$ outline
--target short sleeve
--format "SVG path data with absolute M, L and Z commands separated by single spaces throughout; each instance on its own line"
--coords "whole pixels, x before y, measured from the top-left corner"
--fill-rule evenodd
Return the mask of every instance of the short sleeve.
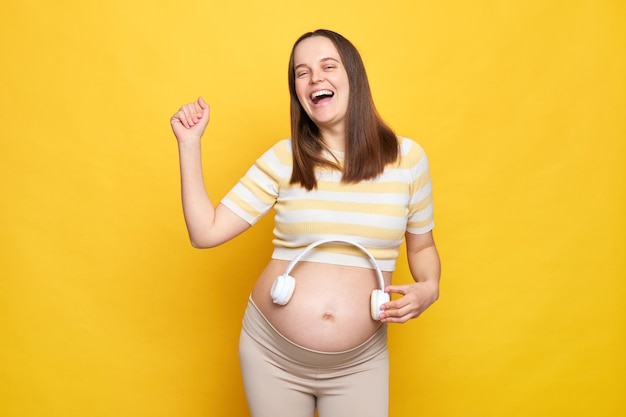
M 432 182 L 427 155 L 421 146 L 415 142 L 411 141 L 412 145 L 408 152 L 407 159 L 410 164 L 411 178 L 409 208 L 407 228 L 408 233 L 421 234 L 426 233 L 432 230 L 434 226 L 434 213 L 432 187 Z
M 252 225 L 259 221 L 274 205 L 277 201 L 280 185 L 289 170 L 289 163 L 285 156 L 287 141 L 281 141 L 266 152 L 250 167 L 246 173 L 221 201 L 221 203 Z

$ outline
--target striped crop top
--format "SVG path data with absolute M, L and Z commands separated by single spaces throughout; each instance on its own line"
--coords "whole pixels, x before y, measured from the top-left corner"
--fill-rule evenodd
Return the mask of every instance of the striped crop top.
M 290 138 L 280 141 L 263 154 L 220 202 L 250 224 L 254 224 L 273 207 L 275 211 L 273 259 L 292 260 L 309 244 L 322 239 L 336 239 L 353 241 L 365 247 L 373 256 L 383 271 L 393 271 L 406 232 L 420 234 L 429 232 L 434 227 L 431 179 L 426 153 L 415 141 L 399 137 L 400 156 L 396 162 L 388 165 L 377 178 L 356 183 L 341 183 L 341 172 L 326 168 L 320 168 L 316 171 L 317 187 L 309 192 L 299 184 L 290 184 L 292 168 L 292 151 Z M 303 259 L 307 261 L 372 268 L 371 261 L 358 249 L 350 245 L 330 243 L 317 247 Z M 336 155 L 340 161 L 342 155 Z

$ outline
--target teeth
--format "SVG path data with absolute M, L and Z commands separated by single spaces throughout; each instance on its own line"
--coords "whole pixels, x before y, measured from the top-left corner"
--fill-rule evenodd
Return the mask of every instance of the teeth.
M 314 99 L 321 96 L 328 95 L 333 95 L 332 91 L 328 90 L 321 90 L 314 92 L 311 94 L 311 98 Z

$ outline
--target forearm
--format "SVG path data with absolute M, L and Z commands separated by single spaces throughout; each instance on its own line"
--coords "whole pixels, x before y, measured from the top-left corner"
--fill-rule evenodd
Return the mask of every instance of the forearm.
M 437 250 L 432 232 L 418 235 L 407 233 L 406 237 L 407 247 L 407 255 L 409 267 L 412 276 L 415 281 L 430 288 L 432 292 L 433 301 L 437 299 L 439 294 L 439 285 L 441 270 L 440 258 Z
M 206 247 L 210 246 L 209 241 L 210 232 L 215 219 L 215 208 L 207 193 L 204 181 L 202 166 L 201 145 L 199 140 L 179 143 L 179 156 L 180 168 L 182 201 L 184 216 L 191 243 L 195 247 Z
M 440 259 L 436 247 L 433 245 L 424 247 L 408 255 L 409 263 L 409 268 L 413 278 L 418 283 L 422 283 L 429 286 L 432 290 L 435 301 L 439 295 L 439 286 L 441 271 Z

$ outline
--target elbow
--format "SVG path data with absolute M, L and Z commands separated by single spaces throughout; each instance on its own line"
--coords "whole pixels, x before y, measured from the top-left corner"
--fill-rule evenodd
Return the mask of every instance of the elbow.
M 219 245 L 209 243 L 199 242 L 191 240 L 190 242 L 192 247 L 196 249 L 210 249 L 215 247 Z
M 190 240 L 190 243 L 193 248 L 198 249 L 206 249 L 210 248 L 210 246 L 194 240 Z
M 203 238 L 199 237 L 189 236 L 191 246 L 196 249 L 209 249 L 218 246 L 214 241 L 205 237 Z

